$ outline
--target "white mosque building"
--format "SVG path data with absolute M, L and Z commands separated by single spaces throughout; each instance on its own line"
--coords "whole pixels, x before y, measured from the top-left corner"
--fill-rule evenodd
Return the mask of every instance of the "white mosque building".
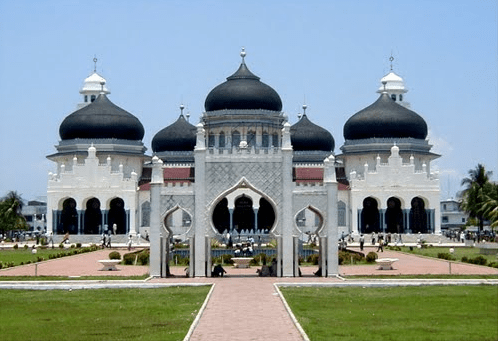
M 210 276 L 211 239 L 232 235 L 255 235 L 277 240 L 278 276 L 298 276 L 298 246 L 305 233 L 317 234 L 320 246 L 320 265 L 323 277 L 338 274 L 337 242 L 340 235 L 378 232 L 440 234 L 440 189 L 437 174 L 431 173 L 430 162 L 440 156 L 433 153 L 427 137 L 427 124 L 406 102 L 404 80 L 392 71 L 382 79 L 378 98 L 374 103 L 350 117 L 344 125 L 344 144 L 336 156 L 334 138 L 327 130 L 311 122 L 305 110 L 298 121 L 292 125 L 282 110 L 282 102 L 277 92 L 248 69 L 243 50 L 241 66 L 226 81 L 213 88 L 206 98 L 203 112 L 197 125 L 192 125 L 182 112 L 174 123 L 157 132 L 152 140 L 152 157 L 147 155 L 142 141 L 145 131 L 139 119 L 111 102 L 105 80 L 95 72 L 86 79 L 80 92 L 84 98 L 76 111 L 67 116 L 60 125 L 57 152 L 47 157 L 56 163 L 56 171 L 49 174 L 47 194 L 47 221 L 48 233 L 94 236 L 110 231 L 119 235 L 150 235 L 150 275 L 165 276 L 169 241 L 174 235 L 190 244 L 190 276 Z

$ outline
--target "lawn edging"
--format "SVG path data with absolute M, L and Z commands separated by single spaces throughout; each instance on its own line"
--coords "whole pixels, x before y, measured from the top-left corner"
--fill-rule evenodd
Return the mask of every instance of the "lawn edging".
M 300 324 L 292 311 L 289 306 L 286 300 L 281 292 L 279 288 L 280 283 L 273 283 L 274 287 L 276 291 L 283 303 L 286 310 L 295 326 L 302 337 L 304 341 L 310 341 L 310 340 L 306 333 Z
M 211 297 L 213 291 L 215 287 L 215 283 L 212 283 L 212 286 L 201 307 L 196 317 L 192 323 L 184 339 L 182 340 L 186 341 L 189 341 L 200 320 L 207 305 Z

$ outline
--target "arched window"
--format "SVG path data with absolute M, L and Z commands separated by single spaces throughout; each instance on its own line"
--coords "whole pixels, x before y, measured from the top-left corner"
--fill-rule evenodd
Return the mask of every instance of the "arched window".
M 221 132 L 219 135 L 219 146 L 220 148 L 224 148 L 225 146 L 225 136 L 224 132 Z
M 248 132 L 247 137 L 247 145 L 251 147 L 256 145 L 256 134 L 253 132 Z
M 275 147 L 279 147 L 279 135 L 276 133 L 275 132 L 272 136 L 272 146 Z
M 392 197 L 387 200 L 387 208 L 385 214 L 385 219 L 387 228 L 387 232 L 392 233 L 401 233 L 404 231 L 403 222 L 403 213 L 401 207 L 401 202 L 398 198 Z
M 214 147 L 215 145 L 215 135 L 211 133 L 208 136 L 208 147 Z
M 346 226 L 346 205 L 344 202 L 340 201 L 338 203 L 338 226 Z
M 403 96 L 401 93 L 399 96 L 399 101 L 403 101 Z
M 396 101 L 396 94 L 391 94 L 391 96 L 392 100 Z
M 265 148 L 269 147 L 269 134 L 265 132 L 262 135 L 262 147 L 266 147 Z
M 367 197 L 363 202 L 363 208 L 361 214 L 361 224 L 360 233 L 367 233 L 378 232 L 380 231 L 379 220 L 379 215 L 378 204 L 376 200 L 371 197 Z
M 86 94 L 84 97 L 84 101 L 85 103 L 88 102 L 88 97 Z
M 232 146 L 237 147 L 240 145 L 241 137 L 239 132 L 237 131 L 236 131 L 232 133 Z
M 91 95 L 91 102 L 93 103 L 95 101 L 96 97 L 95 95 Z
M 150 219 L 151 209 L 150 202 L 146 201 L 148 202 L 144 202 L 141 207 L 142 213 L 141 225 L 142 227 L 146 227 L 150 226 Z

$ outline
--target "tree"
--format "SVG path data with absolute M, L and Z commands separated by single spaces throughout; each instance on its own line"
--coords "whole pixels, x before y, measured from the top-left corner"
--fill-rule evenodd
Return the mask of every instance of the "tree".
M 482 231 L 485 217 L 483 209 L 484 201 L 485 189 L 489 184 L 489 179 L 492 174 L 490 171 L 486 171 L 484 166 L 482 164 L 478 164 L 476 168 L 468 171 L 469 177 L 462 179 L 461 185 L 465 187 L 461 194 L 462 194 L 462 208 L 468 213 L 471 218 L 477 218 L 479 225 L 479 231 Z
M 491 228 L 498 228 L 498 184 L 491 183 L 485 187 L 483 196 L 484 202 L 482 209 L 482 213 L 485 218 L 491 222 Z
M 23 200 L 19 194 L 14 191 L 10 191 L 5 197 L 1 199 L 0 204 L 0 232 L 3 234 L 8 231 L 15 230 L 25 230 L 30 229 L 22 213 Z

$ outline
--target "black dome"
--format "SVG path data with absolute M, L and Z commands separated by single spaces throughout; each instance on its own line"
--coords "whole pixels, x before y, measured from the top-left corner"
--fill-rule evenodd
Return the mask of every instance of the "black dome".
M 345 140 L 350 140 L 374 138 L 408 138 L 425 139 L 427 136 L 427 125 L 423 118 L 416 113 L 394 102 L 387 93 L 383 93 L 376 102 L 355 114 L 345 123 L 343 132 Z
M 211 111 L 229 109 L 259 109 L 275 111 L 281 111 L 282 107 L 282 103 L 280 97 L 274 89 L 260 81 L 258 77 L 251 73 L 243 61 L 238 70 L 223 83 L 214 88 L 208 95 L 205 101 L 205 111 Z
M 143 126 L 139 120 L 131 114 L 112 103 L 105 94 L 100 94 L 94 102 L 76 111 L 65 118 L 61 124 L 59 129 L 59 133 L 62 140 L 66 140 L 79 138 L 83 139 L 94 138 L 101 139 L 112 138 L 128 140 L 142 140 L 145 131 Z
M 193 151 L 196 144 L 196 127 L 185 120 L 184 116 L 182 114 L 174 123 L 158 132 L 154 137 L 152 141 L 152 149 L 155 153 L 166 151 Z
M 335 142 L 330 132 L 323 128 L 313 123 L 307 118 L 305 113 L 300 120 L 290 128 L 291 140 L 294 151 L 306 151 L 311 150 L 318 151 L 333 151 L 335 146 Z

